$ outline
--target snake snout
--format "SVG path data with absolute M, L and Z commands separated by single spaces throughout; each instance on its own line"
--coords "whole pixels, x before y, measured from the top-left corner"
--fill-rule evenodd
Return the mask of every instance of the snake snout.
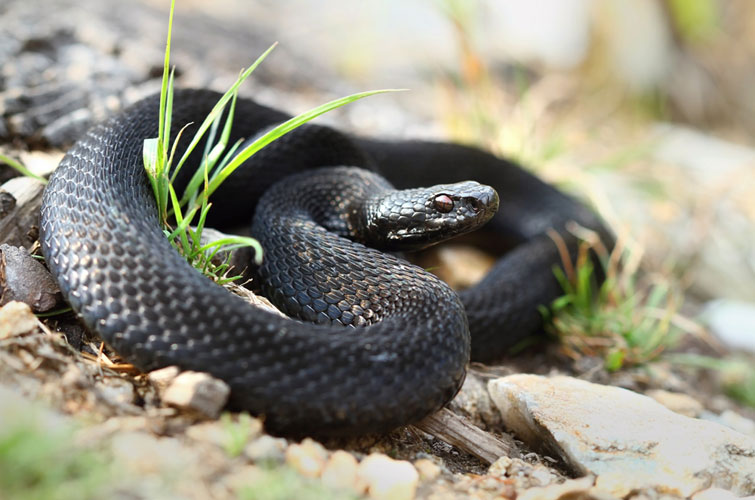
M 478 193 L 470 196 L 466 196 L 461 200 L 471 213 L 484 217 L 491 217 L 497 211 L 499 204 L 499 198 L 497 192 L 491 187 L 481 185 Z

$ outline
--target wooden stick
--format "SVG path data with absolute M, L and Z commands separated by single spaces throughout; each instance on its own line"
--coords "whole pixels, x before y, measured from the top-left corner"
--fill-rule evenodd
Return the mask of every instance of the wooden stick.
M 513 457 L 521 457 L 520 452 L 513 439 L 506 435 L 500 438 L 482 430 L 464 418 L 444 408 L 414 425 L 419 429 L 478 458 L 487 464 L 491 464 L 503 456 Z

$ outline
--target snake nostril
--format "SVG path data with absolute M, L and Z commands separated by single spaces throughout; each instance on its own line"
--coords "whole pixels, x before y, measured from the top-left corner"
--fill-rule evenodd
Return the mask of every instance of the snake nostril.
M 483 203 L 479 200 L 475 198 L 470 198 L 468 201 L 469 206 L 473 212 L 478 213 L 482 210 L 483 206 Z

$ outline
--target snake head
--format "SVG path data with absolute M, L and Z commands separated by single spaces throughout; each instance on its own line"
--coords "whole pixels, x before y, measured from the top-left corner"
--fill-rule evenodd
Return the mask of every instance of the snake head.
M 438 185 L 427 188 L 420 188 L 389 191 L 368 205 L 368 229 L 374 244 L 389 250 L 418 250 L 477 229 L 489 221 L 498 209 L 499 199 L 495 189 L 472 181 Z

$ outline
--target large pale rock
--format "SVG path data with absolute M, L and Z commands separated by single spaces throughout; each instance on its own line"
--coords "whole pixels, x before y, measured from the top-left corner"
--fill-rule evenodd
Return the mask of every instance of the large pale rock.
M 568 377 L 549 378 L 531 375 L 513 375 L 491 381 L 488 386 L 493 400 L 501 411 L 506 425 L 530 445 L 560 456 L 577 474 L 596 474 L 595 488 L 623 497 L 632 491 L 647 488 L 688 496 L 709 487 L 726 488 L 740 495 L 752 495 L 755 491 L 755 439 L 714 423 L 691 418 L 674 413 L 650 398 L 621 388 L 599 385 Z

